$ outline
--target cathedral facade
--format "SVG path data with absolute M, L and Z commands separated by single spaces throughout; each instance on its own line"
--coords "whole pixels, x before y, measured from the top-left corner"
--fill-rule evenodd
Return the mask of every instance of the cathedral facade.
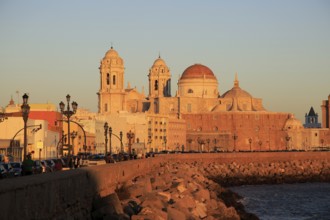
M 128 86 L 124 89 L 124 61 L 112 47 L 106 53 L 100 64 L 100 88 L 98 94 L 99 114 L 106 118 L 107 115 L 119 114 L 123 112 L 131 114 L 144 113 L 146 116 L 145 127 L 140 129 L 146 129 L 144 140 L 146 140 L 148 150 L 219 151 L 263 151 L 286 150 L 307 150 L 320 145 L 320 130 L 311 129 L 305 130 L 300 121 L 294 118 L 293 114 L 282 112 L 270 112 L 263 107 L 262 99 L 254 97 L 249 93 L 241 88 L 236 74 L 234 79 L 233 88 L 220 95 L 219 88 L 219 82 L 211 69 L 202 64 L 193 64 L 185 69 L 177 83 L 178 88 L 175 95 L 171 96 L 171 72 L 165 61 L 160 56 L 153 62 L 148 74 L 148 95 Z

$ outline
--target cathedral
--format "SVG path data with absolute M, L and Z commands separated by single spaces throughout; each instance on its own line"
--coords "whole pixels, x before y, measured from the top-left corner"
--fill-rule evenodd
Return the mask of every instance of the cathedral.
M 118 52 L 111 47 L 100 62 L 100 88 L 98 92 L 98 112 L 109 124 L 114 123 L 115 117 L 122 115 L 134 115 L 145 118 L 144 126 L 134 132 L 140 132 L 140 140 L 146 140 L 148 151 L 174 150 L 207 152 L 212 151 L 262 151 L 295 150 L 309 150 L 313 146 L 319 144 L 322 137 L 329 132 L 318 129 L 304 129 L 300 121 L 294 118 L 293 114 L 282 112 L 270 112 L 263 107 L 262 99 L 253 97 L 250 93 L 241 88 L 237 74 L 235 76 L 232 89 L 220 94 L 218 80 L 212 70 L 203 64 L 194 64 L 186 68 L 177 82 L 178 87 L 175 95 L 171 96 L 171 72 L 165 61 L 160 56 L 153 62 L 148 74 L 148 96 L 142 88 L 142 93 L 129 85 L 124 88 L 124 60 L 119 56 Z

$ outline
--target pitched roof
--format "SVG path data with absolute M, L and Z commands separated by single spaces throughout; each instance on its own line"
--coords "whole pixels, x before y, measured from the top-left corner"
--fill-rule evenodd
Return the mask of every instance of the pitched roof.
M 309 116 L 316 116 L 316 114 L 313 108 L 314 107 L 311 107 L 309 112 L 308 115 Z

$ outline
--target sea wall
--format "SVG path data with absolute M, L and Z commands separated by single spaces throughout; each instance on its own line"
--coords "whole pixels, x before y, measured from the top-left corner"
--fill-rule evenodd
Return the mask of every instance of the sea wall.
M 96 166 L 81 168 L 74 170 L 8 179 L 0 180 L 0 219 L 66 219 L 70 218 L 81 219 L 90 219 L 93 205 L 93 201 L 111 194 L 122 187 L 125 183 L 130 182 L 136 177 L 145 175 L 160 168 L 166 162 L 187 163 L 199 168 L 203 171 L 203 175 L 220 179 L 225 178 L 235 177 L 234 173 L 240 176 L 243 174 L 252 177 L 257 174 L 274 175 L 273 171 L 276 173 L 289 174 L 292 170 L 296 170 L 299 175 L 304 176 L 313 175 L 325 177 L 324 180 L 328 180 L 329 174 L 329 170 L 330 152 L 281 152 L 276 153 L 238 153 L 204 154 L 178 154 L 160 155 L 154 158 L 150 158 Z

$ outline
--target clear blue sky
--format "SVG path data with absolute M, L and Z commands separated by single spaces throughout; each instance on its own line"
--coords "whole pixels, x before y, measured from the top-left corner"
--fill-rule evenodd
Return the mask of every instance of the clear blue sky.
M 219 82 L 219 89 L 221 94 L 232 88 L 235 72 L 238 72 L 241 87 L 255 97 L 262 98 L 265 108 L 270 111 L 293 112 L 301 121 L 312 105 L 321 117 L 320 103 L 330 94 L 330 1 L 323 0 L 235 1 L 198 1 L 192 0 L 142 1 L 85 1 L 81 0 L 61 1 L 50 1 L 2 0 L 0 4 L 0 68 L 1 84 L 0 107 L 6 107 L 12 95 L 16 103 L 18 90 L 20 103 L 25 92 L 30 94 L 30 103 L 40 103 L 51 102 L 57 105 L 69 93 L 79 106 L 97 112 L 97 93 L 99 89 L 99 63 L 112 43 L 125 62 L 125 85 L 129 82 L 140 90 L 144 85 L 147 94 L 148 83 L 147 74 L 159 52 L 172 71 L 172 96 L 177 88 L 178 76 L 189 66 L 195 63 L 201 63 L 212 69 Z

